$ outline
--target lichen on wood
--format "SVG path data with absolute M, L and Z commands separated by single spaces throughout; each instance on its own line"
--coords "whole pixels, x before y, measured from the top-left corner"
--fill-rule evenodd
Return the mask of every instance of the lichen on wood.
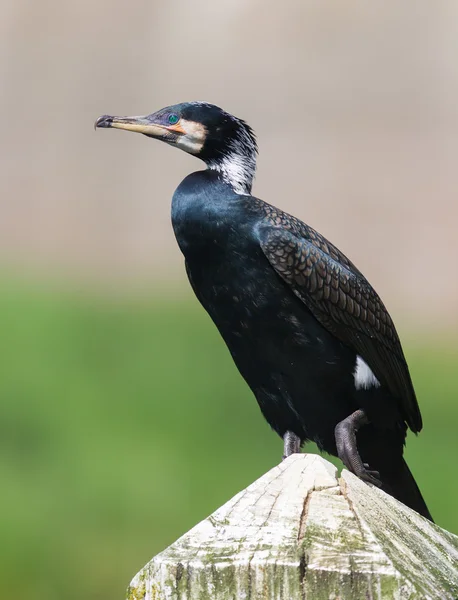
M 458 599 L 458 537 L 441 529 L 379 490 L 365 484 L 345 470 L 338 481 L 335 466 L 316 455 L 297 454 L 290 457 L 237 495 L 154 558 L 135 576 L 128 590 L 128 600 L 369 600 L 406 600 L 435 599 L 454 600 Z

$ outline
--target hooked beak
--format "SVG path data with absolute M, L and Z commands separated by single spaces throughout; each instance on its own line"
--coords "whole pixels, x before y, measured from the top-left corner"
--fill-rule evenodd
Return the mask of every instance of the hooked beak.
M 150 137 L 163 140 L 171 143 L 175 143 L 179 136 L 186 133 L 179 123 L 175 125 L 167 125 L 159 124 L 154 121 L 154 115 L 144 116 L 121 117 L 106 115 L 102 115 L 95 122 L 94 128 L 111 128 L 124 129 L 130 131 L 141 133 Z

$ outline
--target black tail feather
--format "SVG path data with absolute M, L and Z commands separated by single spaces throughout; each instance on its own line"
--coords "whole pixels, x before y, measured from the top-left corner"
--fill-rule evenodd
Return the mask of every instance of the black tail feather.
M 380 475 L 382 482 L 382 490 L 391 495 L 401 502 L 414 510 L 431 521 L 434 522 L 415 480 L 409 469 L 408 465 L 402 457 L 401 463 L 397 463 L 396 468 L 380 469 Z

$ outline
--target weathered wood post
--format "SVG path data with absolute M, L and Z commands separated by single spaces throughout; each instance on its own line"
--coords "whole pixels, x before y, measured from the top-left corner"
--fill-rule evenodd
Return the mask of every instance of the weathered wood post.
M 458 599 L 458 537 L 436 526 L 381 491 L 365 484 L 345 470 L 338 481 L 334 465 L 315 455 L 295 454 L 267 473 L 151 560 L 134 578 L 128 590 L 128 600 L 349 600 Z

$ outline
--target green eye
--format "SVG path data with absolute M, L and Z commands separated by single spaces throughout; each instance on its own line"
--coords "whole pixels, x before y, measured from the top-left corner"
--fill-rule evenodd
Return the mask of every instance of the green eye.
M 168 118 L 168 120 L 169 124 L 173 125 L 177 123 L 179 120 L 179 119 L 178 115 L 174 114 L 170 114 Z

